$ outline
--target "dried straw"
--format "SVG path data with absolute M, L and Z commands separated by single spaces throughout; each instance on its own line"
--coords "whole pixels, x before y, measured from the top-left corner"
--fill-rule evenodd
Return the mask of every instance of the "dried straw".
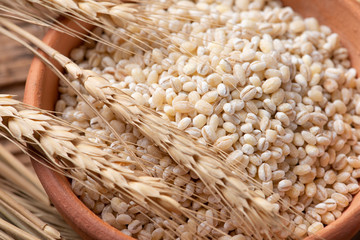
M 39 179 L 22 164 L 9 152 L 1 145 L 0 146 L 0 161 L 5 162 L 3 163 L 7 164 L 13 169 L 17 171 L 19 175 L 21 175 L 28 180 L 26 181 L 30 183 L 34 186 L 40 191 L 42 195 L 46 195 L 40 184 Z M 23 188 L 26 189 L 28 188 Z
M 3 231 L 0 230 L 0 239 L 5 240 L 14 240 L 14 238 L 13 238 Z
M 19 228 L 35 237 L 50 239 L 61 239 L 61 237 L 68 239 L 79 239 L 77 234 L 64 222 L 59 214 L 51 204 L 35 175 L 26 168 L 12 155 L 4 148 L 0 146 L 1 152 L 0 163 L 2 171 L 0 173 L 0 214 L 8 223 L 1 222 L 0 229 L 9 232 L 9 230 Z M 22 234 L 21 230 L 18 234 L 23 235 L 22 239 L 28 239 L 27 236 Z M 52 220 L 47 222 L 48 216 L 52 216 Z M 15 225 L 12 228 L 9 224 Z M 36 207 L 41 204 L 41 208 Z M 15 235 L 17 238 L 22 236 Z M 10 239 L 10 236 L 6 236 Z
M 1 229 L 6 232 L 8 232 L 15 237 L 17 238 L 15 239 L 33 240 L 40 240 L 40 238 L 35 237 L 31 234 L 30 234 L 19 228 L 15 226 L 0 218 L 0 229 Z

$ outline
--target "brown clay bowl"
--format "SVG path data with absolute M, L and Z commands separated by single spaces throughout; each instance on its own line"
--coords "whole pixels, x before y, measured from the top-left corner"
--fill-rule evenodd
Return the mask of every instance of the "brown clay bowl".
M 71 190 L 68 179 L 50 170 L 42 164 L 37 161 L 33 161 L 33 165 L 37 174 L 52 202 L 69 224 L 85 239 L 110 240 L 119 240 L 132 239 L 122 233 L 104 222 L 87 208 L 74 194 Z M 304 17 L 315 17 L 323 24 L 330 26 L 334 32 L 339 33 L 343 45 L 348 48 L 353 67 L 360 71 L 360 40 L 360 28 L 357 27 L 360 22 L 360 5 L 354 0 L 330 0 L 326 1 L 322 0 L 283 0 L 284 4 L 290 6 Z M 24 98 L 25 103 L 44 109 L 53 110 L 57 99 L 57 95 L 58 79 L 39 59 L 35 58 L 32 63 L 27 79 Z M 340 218 L 319 232 L 316 237 L 309 237 L 306 239 L 326 239 L 330 240 L 349 239 L 357 233 L 360 229 L 360 192 L 354 198 L 350 205 Z M 71 49 L 79 45 L 81 41 L 59 32 L 50 29 L 43 41 L 67 56 Z M 63 20 L 65 24 L 74 29 L 85 32 L 75 24 L 67 20 Z

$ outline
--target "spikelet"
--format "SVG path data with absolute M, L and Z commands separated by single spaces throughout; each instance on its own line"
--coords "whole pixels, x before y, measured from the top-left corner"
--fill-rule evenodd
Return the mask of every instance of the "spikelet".
M 127 195 L 131 195 L 141 205 L 157 205 L 152 202 L 159 200 L 165 203 L 167 210 L 171 212 L 178 212 L 181 207 L 178 203 L 169 199 L 170 191 L 167 185 L 161 183 L 159 179 L 148 177 L 143 179 L 138 171 L 136 174 L 125 166 L 129 164 L 129 160 L 122 160 L 104 151 L 102 146 L 96 145 L 84 138 L 74 129 L 66 125 L 69 125 L 53 117 L 38 110 L 33 109 L 29 110 L 25 105 L 12 99 L 10 95 L 0 95 L 0 128 L 2 132 L 10 136 L 23 145 L 28 144 L 38 150 L 57 171 L 62 171 L 74 169 L 86 171 L 97 175 L 106 186 L 113 188 L 118 188 Z

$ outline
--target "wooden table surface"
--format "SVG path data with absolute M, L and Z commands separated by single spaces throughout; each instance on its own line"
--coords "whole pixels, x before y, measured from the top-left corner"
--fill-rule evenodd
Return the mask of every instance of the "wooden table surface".
M 23 99 L 24 88 L 27 75 L 33 57 L 34 57 L 32 53 L 24 47 L 23 47 L 18 43 L 14 41 L 3 35 L 0 35 L 0 94 L 9 94 L 16 95 L 16 99 L 21 100 Z M 17 147 L 13 144 L 3 138 L 0 138 L 0 143 L 13 153 L 18 159 L 22 161 L 25 165 L 30 166 L 29 158 Z M 20 26 L 38 37 L 42 37 L 45 33 L 46 29 L 36 26 L 25 23 L 19 23 L 19 27 Z

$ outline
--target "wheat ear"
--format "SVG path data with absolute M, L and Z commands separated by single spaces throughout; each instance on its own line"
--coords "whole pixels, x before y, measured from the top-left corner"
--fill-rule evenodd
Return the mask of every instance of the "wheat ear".
M 171 19 L 176 19 L 194 21 L 198 21 L 198 17 L 191 15 L 173 14 L 169 17 L 164 14 L 164 10 L 177 2 L 169 1 L 164 2 L 158 1 L 109 1 L 99 1 L 89 0 L 85 1 L 61 0 L 54 0 L 50 1 L 42 0 L 22 0 L 12 1 L 0 0 L 0 15 L 14 18 L 44 26 L 50 27 L 59 31 L 65 32 L 70 35 L 79 37 L 85 40 L 86 35 L 72 30 L 61 24 L 55 17 L 59 15 L 74 19 L 100 27 L 105 30 L 111 32 L 123 42 L 127 42 L 129 46 L 133 46 L 144 51 L 154 48 L 155 45 L 166 48 L 170 44 L 169 35 L 170 29 L 162 29 L 160 30 L 156 28 L 159 20 L 164 21 L 168 21 Z M 129 48 L 120 46 L 98 36 L 88 31 L 88 38 L 101 42 L 116 49 L 128 54 L 136 54 L 136 51 L 130 50 Z M 176 5 L 177 9 L 189 10 L 187 6 Z M 206 10 L 202 13 L 207 14 Z M 118 28 L 122 28 L 120 32 Z
M 126 22 L 135 20 L 134 14 L 138 11 L 136 3 L 125 3 L 118 0 L 116 4 L 109 1 L 99 1 L 89 0 L 83 1 L 61 0 L 53 0 L 49 1 L 43 0 L 19 0 L 13 2 L 5 1 L 1 1 L 4 6 L 12 7 L 24 5 L 30 9 L 36 9 L 42 7 L 52 12 L 56 12 L 64 14 L 75 17 L 81 20 L 90 21 L 94 24 L 106 25 L 111 26 L 123 26 Z
M 40 151 L 52 165 L 59 170 L 74 169 L 86 169 L 91 175 L 97 174 L 101 178 L 101 182 L 107 187 L 111 189 L 118 187 L 127 195 L 131 194 L 142 205 L 146 204 L 153 205 L 154 200 L 168 210 L 177 212 L 181 209 L 180 205 L 166 194 L 167 186 L 162 184 L 159 179 L 153 178 L 130 170 L 121 164 L 128 165 L 128 161 L 119 159 L 102 150 L 100 146 L 93 144 L 82 137 L 70 127 L 67 127 L 57 119 L 36 109 L 32 110 L 17 101 L 6 95 L 0 95 L 0 127 L 2 131 L 8 134 L 14 139 L 21 143 L 27 143 Z M 152 201 L 146 202 L 149 198 Z

